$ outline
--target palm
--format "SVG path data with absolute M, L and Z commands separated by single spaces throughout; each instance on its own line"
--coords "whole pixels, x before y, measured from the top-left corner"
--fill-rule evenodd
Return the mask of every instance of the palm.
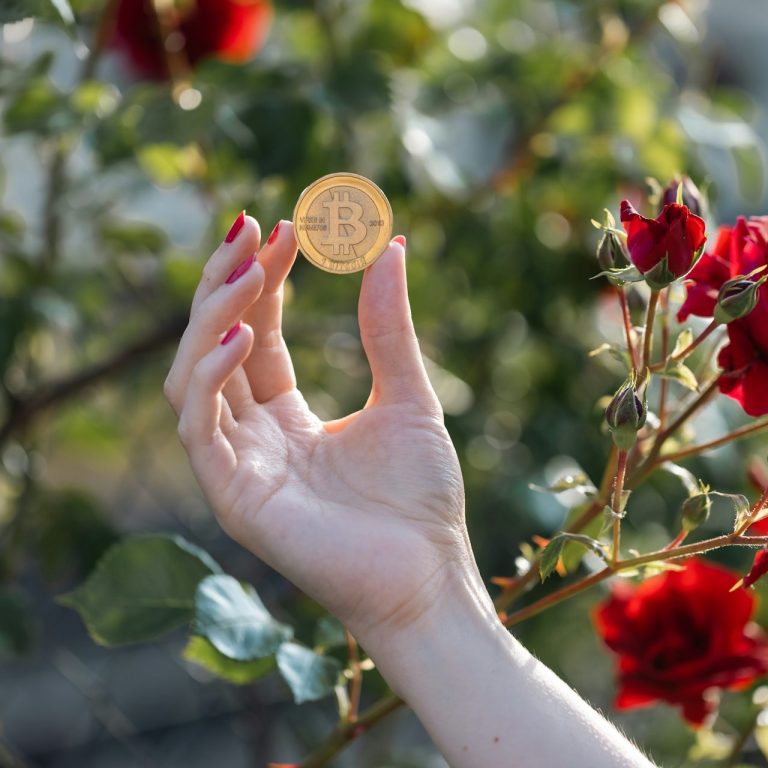
M 442 421 L 432 412 L 413 404 L 374 405 L 348 418 L 338 430 L 328 431 L 307 407 L 299 392 L 294 390 L 240 416 L 238 433 L 232 442 L 238 460 L 236 474 L 221 497 L 228 512 L 223 517 L 230 533 L 345 620 L 355 623 L 354 610 L 360 594 L 366 594 L 383 619 L 406 610 L 418 590 L 428 585 L 453 554 L 463 526 L 463 498 L 458 461 Z
M 179 430 L 194 470 L 219 519 L 228 532 L 361 633 L 387 622 L 397 627 L 428 604 L 450 562 L 467 558 L 469 548 L 463 516 L 463 488 L 455 452 L 442 422 L 441 410 L 425 372 L 411 320 L 406 289 L 403 243 L 396 239 L 364 276 L 359 307 L 361 337 L 373 374 L 373 394 L 365 409 L 338 422 L 324 424 L 311 413 L 297 388 L 290 356 L 281 335 L 282 287 L 297 251 L 292 226 L 286 221 L 258 254 L 258 262 L 227 278 L 234 267 L 258 247 L 258 224 L 247 217 L 234 243 L 224 243 L 208 263 L 193 303 L 190 321 L 166 384 L 166 393 L 180 416 Z

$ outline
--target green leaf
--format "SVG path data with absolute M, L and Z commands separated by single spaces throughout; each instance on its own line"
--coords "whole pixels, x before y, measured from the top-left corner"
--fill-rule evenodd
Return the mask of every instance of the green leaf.
M 576 570 L 586 552 L 585 548 L 577 543 L 573 542 L 566 542 L 561 555 L 562 561 L 566 571 L 570 573 Z M 597 515 L 580 531 L 585 535 L 591 538 L 596 538 L 601 534 L 603 527 L 603 519 L 601 515 Z M 587 501 L 572 508 L 569 513 L 563 526 L 566 529 L 570 528 L 581 516 L 591 503 Z
M 646 278 L 635 266 L 631 265 L 626 267 L 618 269 L 613 269 L 602 271 L 595 275 L 590 279 L 595 279 L 605 275 L 612 284 L 620 287 L 627 283 L 632 283 L 641 282 Z
M 691 391 L 698 391 L 698 382 L 694 374 L 688 367 L 681 363 L 668 366 L 664 369 L 658 372 L 658 375 L 668 379 L 675 380 Z
M 563 492 L 575 490 L 583 493 L 588 496 L 593 495 L 597 490 L 585 473 L 578 473 L 573 475 L 565 475 L 550 486 L 541 486 L 534 484 L 529 484 L 529 488 L 536 491 L 541 492 L 558 494 Z
M 693 334 L 690 329 L 686 328 L 679 335 L 677 339 L 671 356 L 675 357 L 690 346 L 693 340 Z
M 271 656 L 247 661 L 240 661 L 229 658 L 217 650 L 206 638 L 199 636 L 191 636 L 182 653 L 183 658 L 202 667 L 218 677 L 234 684 L 243 685 L 251 683 L 267 675 L 277 668 L 275 657 Z
M 279 647 L 277 654 L 277 662 L 279 670 L 291 689 L 296 703 L 300 704 L 304 702 L 320 699 L 332 693 L 341 670 L 341 665 L 334 659 L 320 655 L 309 649 L 292 642 L 287 642 Z
M 734 514 L 734 531 L 741 527 L 749 516 L 751 511 L 751 507 L 747 498 L 741 494 L 730 494 L 711 490 L 710 495 L 730 500 L 733 506 Z
M 222 653 L 229 658 L 244 661 L 267 656 L 275 653 L 282 643 L 292 637 L 293 629 L 275 620 L 267 610 L 252 587 L 243 585 L 233 577 L 221 574 L 207 577 L 198 586 L 195 598 L 195 615 L 194 632 L 204 636 Z
M 343 626 L 339 620 L 332 616 L 326 615 L 319 620 L 316 626 L 314 636 L 314 641 L 316 646 L 323 649 L 328 649 L 345 646 L 347 642 L 345 631 Z
M 213 573 L 220 573 L 221 569 L 206 552 L 177 536 L 145 535 L 126 539 L 110 548 L 86 582 L 75 590 L 58 598 L 58 602 L 79 612 L 94 640 L 102 645 L 116 645 L 153 639 L 191 620 L 194 615 L 196 587 L 201 580 Z
M 551 540 L 542 551 L 539 566 L 540 577 L 542 582 L 546 580 L 556 568 L 560 555 L 567 540 L 562 535 L 558 535 Z
M 659 468 L 678 478 L 683 485 L 690 496 L 700 493 L 700 486 L 698 481 L 694 475 L 688 470 L 676 464 L 666 461 Z
M 17 592 L 3 589 L 0 593 L 0 658 L 6 654 L 19 655 L 28 650 L 31 645 L 33 633 L 30 613 L 27 603 Z

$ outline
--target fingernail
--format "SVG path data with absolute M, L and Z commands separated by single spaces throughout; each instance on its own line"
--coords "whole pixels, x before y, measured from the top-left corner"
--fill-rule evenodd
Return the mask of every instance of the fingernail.
M 392 240 L 392 242 L 396 242 L 402 246 L 404 249 L 406 246 L 406 237 L 403 235 L 396 235 Z
M 273 229 L 267 241 L 267 245 L 271 245 L 277 238 L 279 233 L 280 223 L 279 220 Z
M 252 255 L 241 262 L 226 279 L 225 283 L 229 284 L 233 283 L 241 277 L 250 268 L 254 261 L 254 256 Z
M 225 345 L 229 343 L 236 335 L 239 331 L 241 327 L 241 323 L 239 320 L 225 335 L 221 341 L 221 345 Z
M 225 238 L 225 243 L 231 243 L 235 240 L 245 221 L 245 211 L 241 211 L 241 212 L 235 220 Z

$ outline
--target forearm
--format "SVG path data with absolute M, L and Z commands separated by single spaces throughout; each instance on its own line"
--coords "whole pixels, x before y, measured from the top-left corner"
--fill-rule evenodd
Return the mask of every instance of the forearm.
M 420 619 L 389 641 L 371 639 L 367 649 L 390 684 L 415 711 L 452 768 L 527 768 L 537 766 L 560 768 L 651 768 L 651 764 L 636 748 L 549 669 L 533 657 L 501 624 L 483 587 L 471 576 L 453 577 L 438 601 Z

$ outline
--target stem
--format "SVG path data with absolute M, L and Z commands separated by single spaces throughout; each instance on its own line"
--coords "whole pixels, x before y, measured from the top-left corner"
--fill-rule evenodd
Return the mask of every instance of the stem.
M 615 566 L 619 559 L 622 500 L 623 491 L 627 462 L 627 451 L 621 450 L 618 455 L 618 461 L 613 493 L 613 502 L 612 507 L 615 517 L 613 521 L 613 541 L 612 562 Z
M 362 671 L 359 663 L 357 642 L 351 633 L 345 627 L 345 633 L 347 642 L 349 658 L 349 665 L 352 675 L 349 698 L 350 703 L 348 717 L 348 722 L 353 723 L 357 722 L 362 684 Z
M 669 343 L 670 339 L 669 328 L 669 288 L 661 293 L 661 357 L 662 361 L 666 360 L 669 353 Z M 668 391 L 668 378 L 662 377 L 660 382 L 659 397 L 659 429 L 664 430 L 667 415 L 666 410 L 666 402 Z
M 720 323 L 713 319 L 701 334 L 697 337 L 685 348 L 666 360 L 666 355 L 662 355 L 662 361 L 651 366 L 651 370 L 655 371 L 663 369 L 669 363 L 673 363 L 678 362 L 686 358 L 719 327 Z
M 616 286 L 616 290 L 619 300 L 621 306 L 626 340 L 628 353 L 630 358 L 632 371 L 637 374 L 637 366 L 636 353 L 632 336 L 633 333 L 632 328 L 631 317 L 625 291 L 625 288 Z
M 635 484 L 646 477 L 656 466 L 656 461 L 665 441 L 678 430 L 693 414 L 706 404 L 718 386 L 719 376 L 715 376 L 700 393 L 667 428 L 659 432 L 646 460 L 640 468 L 638 476 L 632 478 Z
M 757 707 L 746 726 L 739 733 L 733 744 L 730 753 L 726 759 L 725 765 L 730 767 L 738 765 L 740 761 L 741 755 L 745 747 L 757 724 L 758 718 L 761 710 Z
M 705 552 L 725 546 L 768 546 L 768 536 L 744 536 L 734 532 L 707 540 L 671 549 L 663 549 L 618 562 L 614 565 L 609 565 L 602 570 L 552 593 L 518 611 L 507 616 L 504 625 L 509 627 L 521 622 L 562 601 L 582 591 L 603 581 L 621 571 L 631 569 L 654 562 L 678 559 Z
M 300 764 L 300 768 L 319 768 L 328 764 L 331 759 L 349 743 L 372 727 L 391 713 L 404 705 L 403 701 L 391 692 L 383 697 L 360 715 L 356 722 L 337 728 L 327 741 Z
M 659 290 L 652 290 L 648 303 L 645 327 L 643 349 L 643 355 L 641 367 L 641 371 L 644 372 L 650 367 L 650 361 L 652 345 L 653 331 L 656 309 L 659 298 Z
M 744 533 L 752 524 L 759 513 L 768 502 L 768 488 L 766 488 L 757 502 L 753 506 L 749 514 L 741 525 L 736 529 L 735 534 L 740 535 Z
M 680 460 L 721 446 L 734 441 L 768 427 L 768 418 L 732 431 L 724 436 L 702 444 L 692 446 L 670 454 L 665 455 L 665 461 L 676 462 Z

